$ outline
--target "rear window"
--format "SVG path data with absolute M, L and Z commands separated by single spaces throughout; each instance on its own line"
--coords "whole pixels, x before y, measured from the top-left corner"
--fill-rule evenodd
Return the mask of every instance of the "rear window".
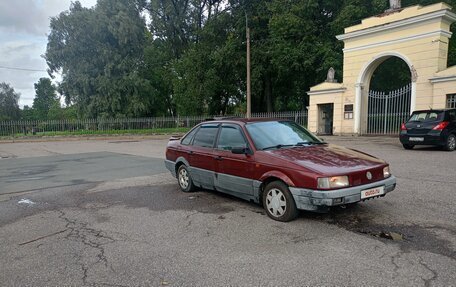
M 444 112 L 440 111 L 427 111 L 423 112 L 417 112 L 413 114 L 409 121 L 410 122 L 427 122 L 442 121 L 444 118 Z
M 182 141 L 181 143 L 184 145 L 189 145 L 191 141 L 193 138 L 193 137 L 198 129 L 199 128 L 195 128 L 189 133 L 188 133 Z

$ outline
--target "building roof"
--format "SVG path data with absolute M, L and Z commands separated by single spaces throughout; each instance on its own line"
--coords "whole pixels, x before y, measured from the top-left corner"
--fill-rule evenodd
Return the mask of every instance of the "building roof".
M 361 24 L 356 25 L 345 28 L 345 33 L 349 33 L 370 28 L 385 25 L 394 22 L 407 19 L 416 17 L 435 12 L 442 10 L 450 10 L 453 8 L 447 4 L 443 3 L 439 3 L 431 5 L 425 6 L 417 5 L 404 8 L 396 11 L 388 12 L 368 18 L 364 19 Z

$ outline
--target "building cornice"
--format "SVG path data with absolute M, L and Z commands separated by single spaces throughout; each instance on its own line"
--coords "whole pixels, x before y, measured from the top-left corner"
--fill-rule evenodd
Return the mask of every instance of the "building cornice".
M 449 38 L 451 38 L 452 34 L 453 33 L 448 31 L 442 30 L 439 30 L 435 31 L 419 34 L 392 40 L 380 42 L 349 48 L 347 48 L 343 49 L 343 52 L 349 52 L 361 50 L 371 48 L 387 45 L 395 44 L 423 38 L 425 38 L 433 36 L 443 36 Z
M 445 18 L 451 22 L 456 22 L 456 14 L 447 9 L 443 10 L 437 11 L 430 13 L 394 22 L 360 30 L 351 32 L 344 34 L 336 36 L 337 39 L 342 41 L 367 35 L 397 28 L 415 24 L 430 20 L 437 18 Z
M 346 88 L 338 88 L 336 89 L 329 89 L 314 91 L 309 91 L 306 93 L 310 96 L 326 94 L 339 93 L 344 93 L 346 90 Z
M 456 81 L 456 76 L 444 76 L 440 77 L 435 77 L 430 79 L 431 83 L 436 83 L 452 81 Z

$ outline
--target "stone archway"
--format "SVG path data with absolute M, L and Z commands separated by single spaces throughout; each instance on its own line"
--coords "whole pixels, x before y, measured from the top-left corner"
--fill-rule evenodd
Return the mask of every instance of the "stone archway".
M 362 20 L 360 24 L 346 28 L 344 33 L 336 38 L 344 42 L 344 51 L 343 83 L 338 83 L 334 81 L 327 81 L 311 88 L 309 92 L 309 117 L 308 128 L 315 133 L 318 129 L 318 106 L 324 104 L 334 104 L 334 113 L 333 130 L 335 134 L 363 134 L 366 125 L 367 97 L 371 78 L 376 69 L 386 60 L 391 57 L 401 58 L 409 67 L 412 81 L 411 86 L 410 112 L 415 110 L 433 108 L 445 108 L 445 104 L 452 95 L 456 93 L 456 67 L 447 67 L 449 39 L 452 35 L 450 28 L 451 24 L 456 21 L 456 15 L 450 6 L 444 3 L 438 3 L 427 6 L 418 5 L 399 9 L 388 9 L 385 13 Z
M 409 58 L 403 54 L 395 51 L 390 51 L 388 52 L 381 53 L 375 56 L 362 68 L 355 86 L 356 89 L 355 94 L 355 101 L 356 105 L 355 109 L 359 112 L 354 115 L 354 127 L 355 133 L 362 134 L 367 134 L 367 129 L 368 97 L 370 87 L 370 83 L 373 75 L 380 65 L 392 57 L 397 57 L 406 63 L 409 69 L 411 77 L 411 93 L 409 102 L 410 106 L 409 111 L 410 113 L 414 111 L 416 106 L 416 98 L 418 74 L 413 64 Z

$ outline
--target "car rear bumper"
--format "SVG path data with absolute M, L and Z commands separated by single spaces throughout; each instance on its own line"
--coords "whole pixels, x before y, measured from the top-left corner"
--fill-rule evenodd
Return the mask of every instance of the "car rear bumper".
M 416 135 L 404 134 L 400 134 L 400 140 L 402 144 L 417 145 L 444 145 L 446 141 L 446 137 L 443 133 L 439 133 L 437 134 Z M 420 141 L 414 140 L 410 140 L 410 138 L 420 139 Z
M 328 191 L 315 190 L 291 187 L 289 188 L 295 200 L 297 208 L 301 210 L 318 211 L 325 211 L 332 206 L 343 205 L 371 199 L 371 198 L 382 197 L 396 188 L 396 178 L 392 176 L 389 178 L 369 184 L 336 190 Z M 363 199 L 361 199 L 361 191 L 381 186 L 384 186 L 384 194 L 379 196 Z
M 167 160 L 164 160 L 165 166 L 170 172 L 171 172 L 172 176 L 177 177 L 176 173 L 175 162 Z

